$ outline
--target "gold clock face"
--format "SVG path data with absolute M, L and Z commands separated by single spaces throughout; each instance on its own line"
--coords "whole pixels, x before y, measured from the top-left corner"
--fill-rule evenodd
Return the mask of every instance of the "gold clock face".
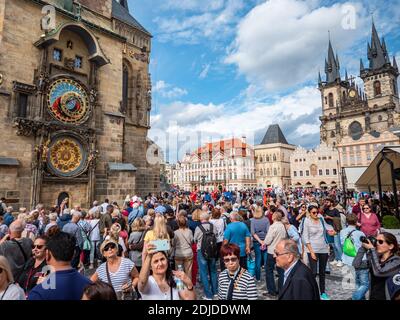
M 354 98 L 356 95 L 356 91 L 354 90 L 350 90 L 349 94 L 350 98 Z

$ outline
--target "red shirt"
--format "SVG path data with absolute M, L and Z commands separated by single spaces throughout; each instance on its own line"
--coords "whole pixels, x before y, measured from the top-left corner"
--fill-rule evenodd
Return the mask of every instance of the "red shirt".
M 377 236 L 378 231 L 381 227 L 379 220 L 376 214 L 371 212 L 369 219 L 364 213 L 360 213 L 358 216 L 358 221 L 361 225 L 361 226 L 360 230 L 367 236 Z

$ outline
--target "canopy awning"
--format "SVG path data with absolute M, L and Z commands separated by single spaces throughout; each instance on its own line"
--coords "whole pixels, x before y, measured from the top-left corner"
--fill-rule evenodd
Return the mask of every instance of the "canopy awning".
M 379 152 L 371 163 L 358 179 L 357 178 L 356 184 L 357 188 L 361 191 L 369 191 L 367 190 L 375 191 L 379 191 L 378 184 L 377 165 L 381 162 L 380 166 L 380 170 L 382 191 L 389 190 L 393 190 L 392 181 L 392 174 L 391 167 L 388 161 L 384 160 L 385 158 L 393 162 L 394 169 L 400 168 L 400 145 L 394 146 L 386 146 Z M 400 185 L 400 181 L 396 179 L 396 186 L 399 187 Z
M 343 168 L 343 173 L 345 177 L 346 182 L 345 184 L 347 189 L 355 189 L 356 187 L 356 183 L 359 178 L 364 172 L 367 168 L 368 167 L 347 167 Z

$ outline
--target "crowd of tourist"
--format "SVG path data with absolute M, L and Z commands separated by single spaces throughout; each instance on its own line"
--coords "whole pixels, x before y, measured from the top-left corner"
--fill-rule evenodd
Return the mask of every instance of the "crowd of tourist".
M 186 192 L 175 190 L 158 195 L 149 195 L 143 199 L 137 196 L 128 197 L 119 203 L 106 200 L 102 203 L 95 201 L 88 210 L 72 205 L 67 198 L 54 208 L 39 204 L 32 210 L 7 206 L 5 198 L 0 203 L 0 300 L 192 300 L 196 299 L 211 300 L 255 300 L 264 296 L 270 299 L 293 300 L 330 300 L 326 277 L 332 268 L 344 268 L 354 275 L 355 287 L 351 300 L 400 300 L 400 266 L 399 247 L 396 237 L 381 228 L 382 212 L 378 195 L 345 194 L 337 190 L 287 190 L 277 189 L 228 191 L 219 189 L 212 191 L 198 191 Z

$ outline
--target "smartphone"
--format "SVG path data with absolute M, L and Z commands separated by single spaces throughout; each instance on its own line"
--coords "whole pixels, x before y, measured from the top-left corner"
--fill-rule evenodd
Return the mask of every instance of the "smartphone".
M 170 241 L 165 239 L 166 240 L 157 240 L 151 241 L 151 244 L 155 246 L 155 251 L 169 251 L 170 249 Z

